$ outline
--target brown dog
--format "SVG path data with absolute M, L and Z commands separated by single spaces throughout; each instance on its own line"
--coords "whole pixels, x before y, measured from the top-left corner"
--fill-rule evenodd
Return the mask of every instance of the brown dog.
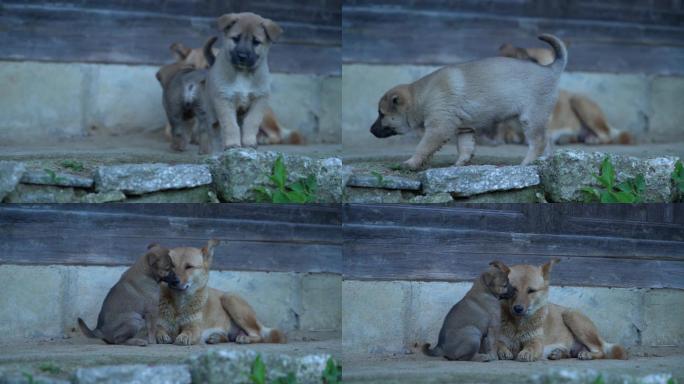
M 483 362 L 497 359 L 495 345 L 500 324 L 501 299 L 508 298 L 513 292 L 507 277 L 510 268 L 498 261 L 493 261 L 487 270 L 473 282 L 473 286 L 467 293 L 464 298 L 453 306 L 447 315 L 440 331 L 437 345 L 431 350 L 429 344 L 424 344 L 423 351 L 426 355 L 436 357 L 444 357 L 449 360 L 479 361 Z
M 91 331 L 82 319 L 78 317 L 78 324 L 84 335 L 90 338 L 99 338 L 110 344 L 121 344 L 141 346 L 145 346 L 149 343 L 154 343 L 158 308 L 160 282 L 174 283 L 176 278 L 171 266 L 171 259 L 166 248 L 153 244 L 148 247 L 148 252 L 143 256 L 132 266 L 124 272 L 120 279 L 111 289 L 105 299 L 98 317 L 97 326 Z M 143 328 L 147 328 L 148 340 L 140 338 L 139 333 Z
M 501 313 L 502 319 L 500 336 L 496 344 L 498 357 L 502 360 L 534 361 L 544 358 L 553 360 L 574 357 L 584 360 L 599 359 L 627 359 L 626 351 L 619 345 L 608 343 L 601 338 L 596 327 L 590 319 L 578 311 L 548 302 L 548 293 L 552 266 L 560 260 L 554 259 L 541 266 L 519 265 L 510 267 L 509 280 L 515 291 L 514 296 L 501 302 Z
M 161 288 L 159 307 L 159 321 L 156 336 L 157 343 L 163 344 L 192 345 L 202 343 L 212 344 L 231 341 L 239 343 L 256 343 L 260 342 L 285 343 L 285 336 L 278 330 L 265 327 L 257 319 L 255 312 L 247 302 L 239 296 L 220 291 L 207 286 L 214 248 L 219 244 L 219 240 L 210 240 L 203 249 L 188 247 L 174 248 L 169 251 L 174 271 L 178 277 L 177 281 Z
M 300 145 L 305 143 L 304 139 L 298 131 L 285 128 L 279 123 L 271 107 L 267 105 L 261 124 L 260 123 L 257 139 L 259 145 L 272 145 L 283 144 Z M 173 43 L 170 48 L 177 62 L 168 66 L 179 64 L 196 69 L 207 69 L 213 64 L 216 54 L 219 51 L 211 47 L 209 41 L 214 42 L 217 37 L 212 37 L 203 48 L 189 48 L 179 42 Z M 167 123 L 165 130 L 165 135 L 168 140 L 172 139 L 171 128 L 171 124 Z M 195 144 L 199 144 L 195 126 L 192 137 L 191 143 Z
M 585 95 L 560 90 L 559 96 L 547 126 L 550 142 L 558 144 L 582 143 L 591 144 L 632 144 L 634 140 L 630 134 L 611 127 L 598 104 Z M 544 48 L 525 48 L 515 47 L 510 44 L 504 44 L 499 49 L 500 56 L 535 62 L 542 65 L 547 65 L 553 62 L 555 58 L 554 54 L 551 50 Z M 525 144 L 525 139 L 522 129 L 515 121 L 508 120 L 497 124 L 491 138 L 494 144 Z

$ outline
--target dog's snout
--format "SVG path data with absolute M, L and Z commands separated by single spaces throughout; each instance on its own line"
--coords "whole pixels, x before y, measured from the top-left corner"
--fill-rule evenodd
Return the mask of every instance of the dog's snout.
M 371 127 L 370 131 L 375 137 L 380 138 L 384 138 L 396 135 L 396 131 L 392 128 L 386 127 L 383 126 L 380 118 L 378 118 Z
M 170 285 L 177 286 L 180 282 L 180 280 L 176 274 L 173 271 L 168 274 L 162 279 L 163 281 Z
M 524 307 L 521 305 L 515 305 L 513 308 L 514 312 L 517 314 L 522 314 L 524 311 Z
M 249 53 L 245 51 L 237 51 L 236 54 L 237 57 L 242 60 L 246 60 L 249 56 Z

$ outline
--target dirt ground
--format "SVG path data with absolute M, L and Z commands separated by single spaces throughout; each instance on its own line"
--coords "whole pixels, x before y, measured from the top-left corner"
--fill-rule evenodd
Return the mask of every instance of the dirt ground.
M 657 373 L 670 373 L 680 383 L 684 381 L 684 350 L 678 350 L 658 348 L 647 352 L 638 352 L 628 360 L 606 360 L 582 361 L 575 359 L 568 359 L 557 361 L 541 361 L 530 363 L 524 363 L 513 361 L 497 361 L 488 363 L 454 362 L 436 358 L 431 358 L 418 353 L 409 355 L 390 357 L 373 357 L 366 355 L 345 355 L 342 360 L 345 383 L 457 383 L 461 384 L 478 383 L 529 383 L 532 376 L 563 370 L 582 371 L 591 370 L 599 372 L 605 376 L 614 375 L 631 375 L 640 377 Z
M 181 364 L 187 357 L 212 349 L 252 350 L 266 354 L 284 354 L 294 356 L 300 356 L 312 354 L 329 354 L 337 359 L 341 359 L 341 349 L 339 337 L 335 338 L 327 334 L 321 335 L 296 337 L 296 339 L 286 344 L 261 344 L 241 345 L 233 343 L 213 345 L 181 346 L 169 345 L 150 345 L 146 347 L 139 347 L 115 345 L 107 345 L 97 340 L 87 339 L 82 336 L 59 340 L 0 343 L 0 371 L 5 369 L 41 373 L 47 365 L 52 370 L 59 370 L 58 376 L 67 377 L 78 367 L 121 364 Z

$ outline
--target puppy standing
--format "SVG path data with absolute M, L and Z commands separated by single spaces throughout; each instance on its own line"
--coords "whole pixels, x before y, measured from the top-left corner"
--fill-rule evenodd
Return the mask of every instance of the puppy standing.
M 495 346 L 500 322 L 500 299 L 509 297 L 512 293 L 512 289 L 508 281 L 508 267 L 499 261 L 492 261 L 490 266 L 474 283 L 463 299 L 453 306 L 447 315 L 439 334 L 438 343 L 433 349 L 429 349 L 429 344 L 423 345 L 423 352 L 429 356 L 443 356 L 449 360 L 488 361 L 497 359 Z
M 560 76 L 567 62 L 567 52 L 563 42 L 554 36 L 545 34 L 538 37 L 551 45 L 556 53 L 556 60 L 549 66 L 543 66 L 530 62 L 501 57 L 495 57 L 442 68 L 410 84 L 396 86 L 387 92 L 379 102 L 378 118 L 370 129 L 371 133 L 379 138 L 406 133 L 411 130 L 425 131 L 414 154 L 403 166 L 414 171 L 421 168 L 436 151 L 456 133 L 459 157 L 455 165 L 465 165 L 472 157 L 475 146 L 474 131 L 486 129 L 500 121 L 515 119 L 522 125 L 530 147 L 521 165 L 529 164 L 544 152 L 547 140 L 545 126 L 556 100 Z
M 627 353 L 621 346 L 605 342 L 600 336 L 596 327 L 590 319 L 578 311 L 548 302 L 548 291 L 550 283 L 550 273 L 552 266 L 560 260 L 554 259 L 539 267 L 530 265 L 518 265 L 510 267 L 509 280 L 515 291 L 514 296 L 501 302 L 501 312 L 502 320 L 500 337 L 496 344 L 498 357 L 502 360 L 535 361 L 545 357 L 552 360 L 573 357 L 585 360 L 598 359 L 627 359 Z
M 143 256 L 132 266 L 124 272 L 120 279 L 111 289 L 105 299 L 98 317 L 97 326 L 91 331 L 82 319 L 78 317 L 78 324 L 84 335 L 90 338 L 99 338 L 110 344 L 121 344 L 141 346 L 145 346 L 149 343 L 154 343 L 159 296 L 159 282 L 174 283 L 177 278 L 172 270 L 168 250 L 153 243 L 148 248 L 148 252 Z M 147 328 L 148 340 L 136 337 L 143 327 Z
M 274 22 L 252 13 L 231 13 L 219 17 L 218 26 L 223 38 L 223 46 L 209 72 L 207 88 L 213 109 L 213 121 L 218 121 L 220 128 L 224 148 L 239 147 L 256 147 L 259 128 L 268 105 L 268 97 L 270 93 L 270 74 L 267 61 L 270 45 L 278 39 L 283 30 Z
M 159 310 L 159 322 L 156 335 L 157 342 L 161 344 L 193 345 L 203 342 L 210 344 L 232 341 L 240 343 L 253 343 L 262 342 L 285 343 L 284 335 L 278 330 L 265 327 L 257 320 L 255 312 L 247 302 L 240 297 L 208 287 L 209 273 L 215 247 L 219 244 L 219 240 L 210 240 L 203 249 L 187 247 L 170 249 L 169 253 L 175 272 L 179 279 L 175 282 L 162 287 L 160 295 Z

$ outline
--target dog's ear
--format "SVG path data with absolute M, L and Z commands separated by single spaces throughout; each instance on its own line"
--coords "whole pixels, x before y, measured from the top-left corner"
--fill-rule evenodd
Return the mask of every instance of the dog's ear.
M 235 13 L 231 13 L 229 14 L 225 14 L 219 17 L 217 21 L 219 31 L 223 32 L 232 27 L 239 19 L 239 14 Z
M 157 243 L 150 243 L 147 247 L 148 251 L 149 250 L 155 247 L 159 247 L 160 245 Z
M 177 61 L 181 61 L 187 58 L 187 57 L 191 52 L 191 48 L 185 47 L 182 43 L 176 42 L 175 42 L 169 48 L 174 55 L 174 56 Z
M 202 253 L 204 261 L 208 263 L 211 263 L 213 256 L 214 252 L 214 248 L 220 244 L 220 240 L 214 239 L 210 239 L 212 240 L 209 240 L 206 246 L 202 248 Z
M 510 272 L 510 268 L 504 264 L 504 263 L 497 260 L 490 262 L 489 265 L 493 266 L 498 269 L 507 274 Z
M 269 19 L 263 19 L 262 26 L 264 29 L 268 38 L 271 42 L 275 42 L 279 38 L 283 31 L 279 25 L 273 21 Z
M 549 261 L 543 265 L 541 267 L 544 280 L 549 280 L 549 275 L 551 271 L 553 266 L 561 261 L 559 258 L 554 258 Z

